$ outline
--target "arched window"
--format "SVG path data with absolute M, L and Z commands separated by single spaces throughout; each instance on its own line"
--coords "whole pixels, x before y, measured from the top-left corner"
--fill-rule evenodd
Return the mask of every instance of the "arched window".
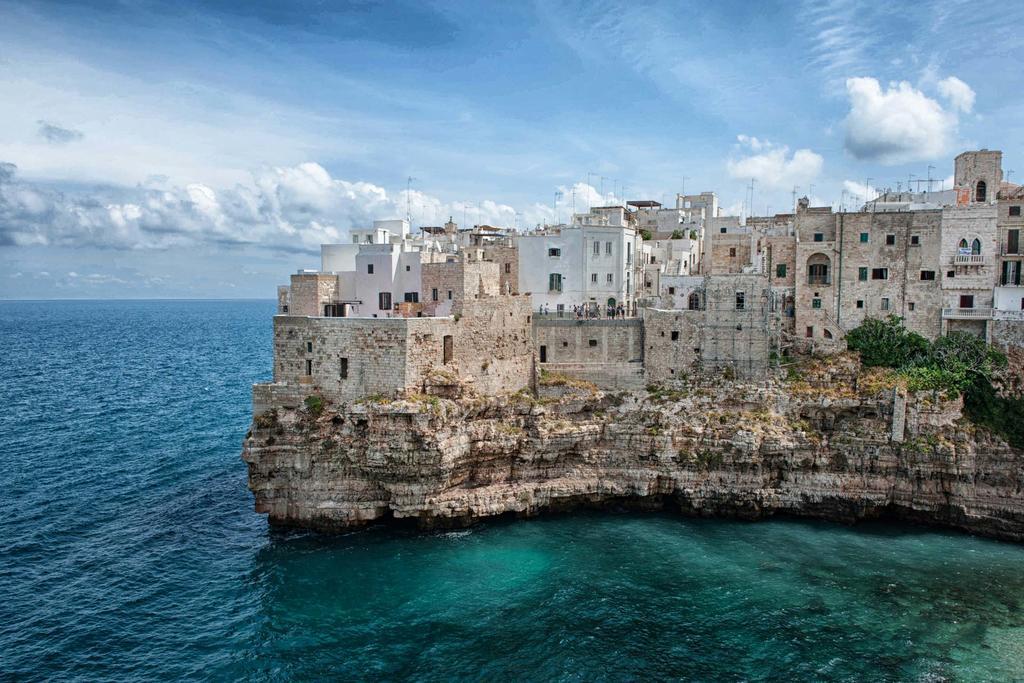
M 971 253 L 974 255 L 979 255 L 981 252 L 981 243 L 979 239 L 975 238 L 971 245 Z
M 818 253 L 809 257 L 807 269 L 808 284 L 826 285 L 830 284 L 830 259 L 824 254 Z
M 961 239 L 958 245 L 959 251 L 960 249 L 963 253 L 964 252 L 968 249 L 968 243 L 965 239 Z
M 700 298 L 698 292 L 692 292 L 688 298 L 688 310 L 700 310 Z
M 985 202 L 987 193 L 987 186 L 984 180 L 979 180 L 976 186 L 976 202 Z

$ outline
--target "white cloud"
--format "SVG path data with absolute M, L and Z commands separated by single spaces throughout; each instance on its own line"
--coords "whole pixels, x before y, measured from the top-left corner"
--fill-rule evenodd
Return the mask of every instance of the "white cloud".
M 788 146 L 781 146 L 741 134 L 738 138 L 741 145 L 754 153 L 727 161 L 728 172 L 733 178 L 745 180 L 753 178 L 765 189 L 789 189 L 795 185 L 807 185 L 817 178 L 823 167 L 823 157 L 809 149 L 799 149 L 790 154 Z
M 848 195 L 860 200 L 862 202 L 866 202 L 872 200 L 880 194 L 880 189 L 858 182 L 849 180 L 844 180 L 843 187 L 846 191 Z
M 906 82 L 892 83 L 884 90 L 876 79 L 868 77 L 848 78 L 846 84 L 851 107 L 845 120 L 846 130 L 845 147 L 854 157 L 890 165 L 935 158 L 944 154 L 951 146 L 957 129 L 958 119 L 955 111 L 948 111 L 937 101 L 929 97 Z M 957 90 L 959 98 L 967 97 L 963 90 Z
M 440 225 L 451 216 L 459 224 L 531 227 L 557 218 L 553 206 L 536 202 L 519 212 L 513 207 L 487 198 L 480 201 L 446 201 L 416 190 L 394 194 L 373 183 L 334 178 L 318 163 L 306 162 L 293 167 L 268 167 L 252 174 L 249 181 L 221 190 L 199 182 L 178 186 L 166 183 L 131 188 L 98 186 L 86 191 L 60 191 L 45 185 L 19 179 L 13 164 L 0 164 L 0 246 L 53 246 L 125 249 L 160 249 L 207 244 L 250 245 L 276 250 L 316 252 L 320 244 L 344 241 L 349 228 L 370 226 L 374 219 L 402 217 L 411 209 L 414 225 Z M 581 182 L 574 187 L 565 187 L 557 208 L 558 217 L 567 221 L 572 210 L 572 196 L 575 189 L 577 211 L 609 200 Z
M 947 99 L 954 108 L 965 113 L 970 113 L 973 109 L 976 95 L 972 88 L 955 76 L 951 76 L 938 82 L 937 86 L 940 94 Z

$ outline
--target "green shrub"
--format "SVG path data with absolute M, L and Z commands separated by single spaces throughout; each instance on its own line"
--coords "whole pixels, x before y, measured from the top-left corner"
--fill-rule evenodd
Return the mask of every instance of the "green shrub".
M 878 366 L 896 368 L 902 368 L 928 358 L 931 344 L 925 338 L 904 328 L 900 316 L 890 316 L 884 319 L 870 318 L 847 334 L 848 349 L 859 352 L 863 365 L 870 367 Z
M 651 240 L 653 236 L 651 231 L 647 229 L 641 229 L 640 232 L 643 240 L 647 241 Z
M 684 238 L 684 234 L 680 229 L 679 231 L 678 229 L 673 231 L 671 235 L 671 239 L 675 240 Z
M 318 416 L 323 412 L 324 404 L 322 397 L 315 395 L 305 397 L 304 404 L 308 412 L 314 416 Z

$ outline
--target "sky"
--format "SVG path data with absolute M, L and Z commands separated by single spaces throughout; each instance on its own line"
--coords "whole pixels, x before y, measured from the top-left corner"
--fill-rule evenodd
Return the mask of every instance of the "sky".
M 876 190 L 931 176 L 935 189 L 951 184 L 953 157 L 963 149 L 1002 149 L 1005 169 L 1024 168 L 1024 3 L 955 2 L 655 2 L 325 2 L 11 2 L 0 0 L 0 298 L 271 298 L 292 271 L 319 265 L 319 243 L 345 241 L 348 229 L 410 214 L 415 226 L 455 222 L 529 228 L 602 203 L 649 198 L 671 204 L 676 192 L 715 191 L 729 214 L 789 212 L 795 196 L 810 195 L 813 204 L 852 208 Z

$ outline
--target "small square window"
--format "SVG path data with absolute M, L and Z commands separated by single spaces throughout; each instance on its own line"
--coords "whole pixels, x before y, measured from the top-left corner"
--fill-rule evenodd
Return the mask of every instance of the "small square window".
M 720 233 L 722 234 L 726 234 L 727 232 L 727 228 L 724 227 L 720 229 Z
M 551 257 L 560 257 L 560 248 L 549 248 L 548 253 L 550 258 Z
M 814 334 L 814 330 L 813 326 L 807 326 L 805 336 L 808 338 L 813 338 Z
M 782 278 L 786 277 L 787 271 L 787 264 L 778 264 L 776 267 L 776 275 L 778 278 Z
M 675 293 L 675 287 L 669 287 L 668 290 L 668 294 L 670 295 L 674 295 Z
M 863 309 L 864 307 L 864 301 L 862 300 L 857 300 L 856 303 L 856 308 L 859 309 Z
M 909 302 L 908 305 L 908 310 L 910 311 L 914 311 L 915 309 L 915 303 L 913 302 Z
M 1008 216 L 1021 216 L 1021 206 L 1010 206 Z
M 590 339 L 588 343 L 590 347 L 596 347 L 597 345 L 597 340 L 595 339 Z
M 881 310 L 885 311 L 889 310 L 890 306 L 890 302 L 889 298 L 882 297 L 880 304 Z
M 405 271 L 408 272 L 410 272 L 411 269 L 409 265 L 406 265 L 405 267 Z
M 947 271 L 947 273 L 946 277 L 949 278 L 954 278 L 955 276 L 955 271 L 951 270 L 949 271 Z
M 730 248 L 729 251 L 729 256 L 731 257 L 735 257 L 736 255 L 736 248 Z
M 886 245 L 890 246 L 895 245 L 896 241 L 896 236 L 893 234 L 887 234 L 886 237 L 885 241 Z
M 671 333 L 671 340 L 674 341 L 678 341 L 679 337 L 679 331 L 673 330 Z
M 862 243 L 868 243 L 869 241 L 869 233 L 865 232 L 861 232 L 859 236 L 861 244 Z
M 815 309 L 820 309 L 821 307 L 821 299 L 819 298 L 816 298 L 812 299 L 812 308 Z
M 925 281 L 931 281 L 935 280 L 935 271 L 927 270 L 921 270 L 920 273 L 920 280 Z
M 374 272 L 374 265 L 372 264 L 368 264 L 367 267 L 367 273 L 369 274 L 373 274 Z
M 813 241 L 816 242 L 822 242 L 824 241 L 824 237 L 823 233 L 814 233 L 813 237 Z
M 916 246 L 920 244 L 920 237 L 917 235 L 912 235 L 911 238 L 911 244 L 912 246 Z
M 872 271 L 872 280 L 888 280 L 888 268 L 873 268 Z
M 562 346 L 564 347 L 568 347 L 568 343 L 567 341 L 563 341 Z
M 866 281 L 868 278 L 868 267 L 859 267 L 858 270 L 858 281 Z

